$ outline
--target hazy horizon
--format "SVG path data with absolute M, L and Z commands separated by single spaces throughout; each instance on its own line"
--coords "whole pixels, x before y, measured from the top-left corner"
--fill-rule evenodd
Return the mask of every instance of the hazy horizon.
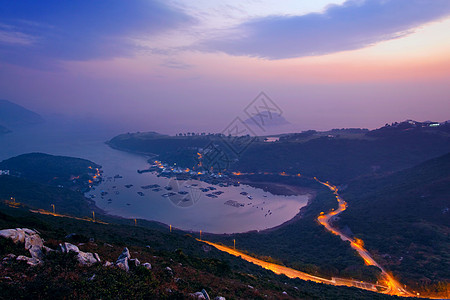
M 116 2 L 111 6 L 82 0 L 70 7 L 50 1 L 45 6 L 29 1 L 3 3 L 0 15 L 0 98 L 19 104 L 44 116 L 55 116 L 112 125 L 123 131 L 153 131 L 172 134 L 183 131 L 219 132 L 235 118 L 243 115 L 243 110 L 261 92 L 265 92 L 280 108 L 285 118 L 294 125 L 294 131 L 357 127 L 373 129 L 388 123 L 407 119 L 441 121 L 449 120 L 450 39 L 450 3 L 446 1 L 423 2 L 418 0 L 376 1 L 286 1 L 282 3 L 249 1 L 243 3 L 232 0 L 222 2 L 173 0 L 165 2 L 154 1 Z

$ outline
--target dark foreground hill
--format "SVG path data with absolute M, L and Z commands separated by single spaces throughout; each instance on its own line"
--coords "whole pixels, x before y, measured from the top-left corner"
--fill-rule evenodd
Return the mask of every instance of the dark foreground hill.
M 443 289 L 450 284 L 450 153 L 425 162 L 415 167 L 386 176 L 370 177 L 351 182 L 341 193 L 349 204 L 349 208 L 341 214 L 341 220 L 337 221 L 340 226 L 349 226 L 355 235 L 365 241 L 367 248 L 371 250 L 377 259 L 397 276 L 399 280 L 415 288 L 427 286 L 431 289 Z
M 13 130 L 14 128 L 28 125 L 38 124 L 44 122 L 43 118 L 38 114 L 19 105 L 6 100 L 0 99 L 0 125 L 2 125 Z

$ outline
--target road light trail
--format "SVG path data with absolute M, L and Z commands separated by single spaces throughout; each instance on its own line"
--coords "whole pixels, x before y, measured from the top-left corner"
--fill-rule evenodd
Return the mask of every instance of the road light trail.
M 386 271 L 386 270 L 373 259 L 368 251 L 360 244 L 356 240 L 349 237 L 335 228 L 330 225 L 330 220 L 347 209 L 347 204 L 338 193 L 338 188 L 328 182 L 323 182 L 314 177 L 315 180 L 323 185 L 327 186 L 336 196 L 338 203 L 338 209 L 332 211 L 326 214 L 321 213 L 318 218 L 319 223 L 324 226 L 327 230 L 336 235 L 340 236 L 341 239 L 345 241 L 349 241 L 351 246 L 363 259 L 366 265 L 370 265 L 378 267 L 381 270 L 383 279 L 385 280 L 388 287 L 387 293 L 391 295 L 406 296 L 417 296 L 411 293 L 410 293 L 403 288 L 402 285 L 389 274 Z

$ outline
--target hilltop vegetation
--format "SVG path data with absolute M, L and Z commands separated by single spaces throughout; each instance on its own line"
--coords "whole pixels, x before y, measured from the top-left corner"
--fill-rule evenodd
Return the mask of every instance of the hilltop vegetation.
M 246 233 L 223 235 L 205 235 L 206 239 L 217 242 L 221 242 L 227 245 L 233 245 L 233 240 L 236 240 L 236 247 L 264 260 L 274 261 L 308 273 L 329 278 L 334 277 L 353 278 L 376 283 L 379 272 L 378 268 L 364 266 L 364 262 L 352 248 L 337 236 L 331 234 L 318 223 L 316 219 L 320 212 L 329 210 L 337 207 L 336 199 L 328 190 L 316 182 L 300 178 L 289 178 L 278 176 L 250 176 L 246 178 L 253 181 L 264 180 L 271 182 L 275 181 L 312 189 L 318 192 L 316 196 L 307 207 L 301 209 L 301 217 L 296 218 L 277 228 L 260 232 L 254 231 Z
M 98 172 L 101 167 L 93 162 L 88 160 L 77 158 L 61 156 L 57 156 L 41 153 L 31 153 L 17 156 L 0 162 L 0 169 L 9 170 L 11 175 L 35 182 L 53 186 L 62 186 L 71 188 L 75 190 L 85 190 L 97 180 L 93 178 Z
M 324 299 L 391 299 L 391 297 L 346 287 L 336 287 L 293 279 L 281 276 L 197 242 L 193 237 L 180 231 L 168 232 L 168 228 L 144 222 L 138 226 L 133 226 L 131 220 L 117 219 L 108 219 L 109 225 L 56 217 L 32 214 L 21 208 L 16 209 L 0 206 L 0 228 L 30 227 L 38 230 L 46 241 L 45 245 L 54 249 L 61 242 L 81 243 L 80 250 L 98 253 L 102 260 L 115 261 L 125 246 L 129 248 L 132 256 L 151 263 L 152 270 L 138 268 L 127 273 L 115 268 L 107 268 L 100 265 L 86 266 L 79 266 L 71 255 L 56 254 L 49 256 L 42 266 L 35 267 L 27 266 L 24 262 L 4 261 L 0 268 L 0 298 L 48 297 L 57 298 L 113 298 L 118 299 L 141 298 L 164 299 L 185 299 L 187 295 L 204 289 L 212 296 L 223 296 L 227 299 Z M 23 245 L 18 246 L 0 237 L 0 258 L 10 253 L 24 254 Z M 71 233 L 77 233 L 72 237 L 66 237 Z M 167 267 L 171 268 L 172 272 L 167 271 Z
M 428 161 L 409 169 L 385 176 L 369 177 L 352 182 L 340 193 L 349 204 L 349 208 L 341 214 L 341 218 L 338 222 L 339 226 L 349 226 L 355 235 L 364 240 L 367 247 L 386 268 L 393 271 L 395 276 L 412 288 L 427 289 L 431 291 L 448 289 L 450 274 L 450 202 L 450 153 Z
M 122 150 L 159 155 L 159 159 L 171 164 L 175 163 L 179 166 L 191 168 L 198 164 L 197 153 L 212 144 L 223 152 L 228 160 L 228 169 L 232 171 L 251 172 L 271 172 L 276 173 L 285 172 L 293 174 L 299 173 L 326 179 L 336 183 L 343 183 L 357 177 L 372 174 L 381 174 L 411 167 L 428 159 L 442 155 L 450 151 L 450 124 L 444 123 L 438 126 L 431 126 L 432 123 L 417 123 L 403 122 L 390 125 L 371 131 L 353 129 L 345 130 L 336 130 L 324 133 L 309 131 L 304 134 L 283 135 L 278 142 L 265 143 L 263 138 L 255 138 L 243 152 L 238 156 L 229 149 L 237 140 L 232 137 L 224 136 L 219 134 L 213 135 L 162 136 L 139 133 L 119 135 L 107 143 L 112 146 Z

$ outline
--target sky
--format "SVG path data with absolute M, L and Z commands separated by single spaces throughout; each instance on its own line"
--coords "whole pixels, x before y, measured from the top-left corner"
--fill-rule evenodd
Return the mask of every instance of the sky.
M 169 133 L 192 131 L 205 132 L 220 132 L 236 117 L 245 118 L 244 110 L 261 92 L 265 92 L 280 109 L 284 118 L 292 123 L 292 130 L 323 130 L 348 127 L 377 128 L 387 123 L 409 119 L 441 121 L 450 120 L 450 0 L 359 0 L 337 1 L 322 0 L 242 1 L 232 0 L 100 1 L 81 0 L 19 1 L 10 0 L 0 3 L 0 98 L 20 104 L 45 116 L 56 115 L 83 120 L 93 120 L 118 125 L 124 131 L 154 131 Z

